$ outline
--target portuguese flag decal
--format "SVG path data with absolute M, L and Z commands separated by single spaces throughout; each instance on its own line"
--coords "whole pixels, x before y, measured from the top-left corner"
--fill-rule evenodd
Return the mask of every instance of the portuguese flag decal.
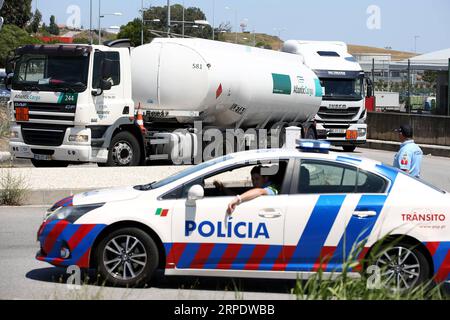
M 167 209 L 158 208 L 155 213 L 155 215 L 163 217 L 166 217 L 168 214 L 169 210 Z

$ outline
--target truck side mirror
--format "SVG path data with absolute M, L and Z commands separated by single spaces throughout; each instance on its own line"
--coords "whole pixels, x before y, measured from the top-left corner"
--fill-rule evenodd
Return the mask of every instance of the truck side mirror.
M 200 200 L 204 198 L 204 188 L 200 185 L 193 185 L 188 191 L 187 199 L 186 202 L 186 206 L 191 207 L 195 207 L 196 203 L 196 201 Z
M 111 89 L 112 87 L 111 81 L 103 79 L 102 81 L 101 79 L 101 85 L 100 83 L 101 89 L 106 91 Z
M 367 91 L 366 97 L 372 97 L 373 95 L 373 84 L 371 80 L 367 78 L 366 77 Z

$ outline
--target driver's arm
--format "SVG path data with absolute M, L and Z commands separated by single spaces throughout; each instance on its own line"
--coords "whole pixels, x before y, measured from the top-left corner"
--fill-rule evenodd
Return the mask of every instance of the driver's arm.
M 255 188 L 248 191 L 232 200 L 228 206 L 227 211 L 228 215 L 229 214 L 233 213 L 237 205 L 238 205 L 243 202 L 247 202 L 255 199 L 261 196 L 269 195 L 268 189 Z

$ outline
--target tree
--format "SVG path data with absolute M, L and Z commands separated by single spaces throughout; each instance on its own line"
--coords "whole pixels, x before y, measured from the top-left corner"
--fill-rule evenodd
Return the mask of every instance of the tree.
M 28 31 L 31 33 L 37 33 L 39 30 L 40 25 L 42 20 L 42 16 L 41 12 L 37 9 L 33 15 L 31 22 L 28 27 Z
M 167 31 L 167 6 L 162 7 L 154 7 L 144 12 L 144 20 L 146 20 L 144 30 L 144 43 L 148 43 L 157 36 L 149 30 L 153 30 L 162 33 Z M 141 18 L 137 18 L 127 24 L 127 25 L 121 27 L 121 29 L 117 37 L 130 39 L 133 46 L 141 45 L 141 37 L 142 23 Z M 209 26 L 200 26 L 194 27 L 193 23 L 185 23 L 185 35 L 191 37 L 208 38 L 212 38 L 212 28 Z M 199 8 L 191 7 L 185 9 L 185 21 L 192 22 L 196 20 L 206 20 L 206 16 Z M 171 6 L 171 21 L 183 21 L 183 5 L 176 4 L 176 5 Z M 173 22 L 171 29 L 171 33 L 182 35 L 183 24 L 179 22 Z M 157 19 L 160 22 L 153 22 Z
M 53 35 L 59 35 L 60 31 L 59 28 L 56 23 L 56 19 L 54 15 L 53 14 L 50 18 L 50 23 L 48 28 L 48 32 Z
M 424 82 L 425 82 L 431 85 L 432 86 L 436 84 L 437 78 L 437 72 L 435 71 L 426 70 L 424 73 L 422 78 Z
M 20 28 L 24 28 L 30 20 L 32 16 L 31 6 L 32 0 L 6 0 L 3 7 L 0 11 L 0 15 L 5 19 L 5 25 L 8 24 L 15 25 Z
M 12 50 L 16 49 L 18 47 L 28 44 L 34 44 L 43 43 L 39 40 L 31 36 L 24 30 L 14 25 L 5 25 L 0 34 L 0 66 L 4 67 L 7 58 Z

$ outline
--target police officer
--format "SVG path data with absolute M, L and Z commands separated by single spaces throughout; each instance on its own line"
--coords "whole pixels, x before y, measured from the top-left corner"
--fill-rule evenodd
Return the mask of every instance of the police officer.
M 411 126 L 406 124 L 395 130 L 399 135 L 400 140 L 402 143 L 399 152 L 395 155 L 394 162 L 394 167 L 395 167 L 407 173 L 416 178 L 420 178 L 423 153 L 419 146 L 414 142 L 413 137 L 413 131 Z

